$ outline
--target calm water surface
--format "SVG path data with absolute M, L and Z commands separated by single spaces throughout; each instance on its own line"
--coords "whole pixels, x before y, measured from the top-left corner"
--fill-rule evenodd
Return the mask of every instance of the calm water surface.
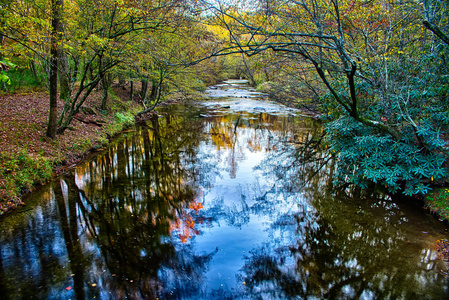
M 30 195 L 27 206 L 0 221 L 0 299 L 341 299 L 444 299 L 449 297 L 448 280 L 440 271 L 446 269 L 434 249 L 436 240 L 447 237 L 446 228 L 416 207 L 377 195 L 366 201 L 348 191 L 332 192 L 329 188 L 334 164 L 320 151 L 321 128 L 295 111 L 260 99 L 262 97 L 235 80 L 208 89 L 209 99 L 200 105 L 170 107 L 156 117 L 128 132 L 104 152 Z

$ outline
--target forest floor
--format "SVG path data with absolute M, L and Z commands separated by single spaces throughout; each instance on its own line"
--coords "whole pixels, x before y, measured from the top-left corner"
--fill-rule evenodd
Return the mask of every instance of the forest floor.
M 51 140 L 45 136 L 49 107 L 49 97 L 47 92 L 41 91 L 34 91 L 9 94 L 0 94 L 0 215 L 22 203 L 20 197 L 31 191 L 35 183 L 19 188 L 16 184 L 23 176 L 29 176 L 29 172 L 25 174 L 19 173 L 20 169 L 27 166 L 20 166 L 21 159 L 25 156 L 44 161 L 53 169 L 50 175 L 56 173 L 81 161 L 86 154 L 107 144 L 110 137 L 123 129 L 124 121 L 117 117 L 117 113 L 136 112 L 142 108 L 134 101 L 130 101 L 129 90 L 119 87 L 113 89 L 113 94 L 108 103 L 109 112 L 101 112 L 99 108 L 101 101 L 101 93 L 93 93 L 86 102 L 84 106 L 88 108 L 79 113 L 64 133 Z M 63 104 L 60 100 L 57 106 L 61 109 Z M 39 172 L 35 170 L 30 172 Z

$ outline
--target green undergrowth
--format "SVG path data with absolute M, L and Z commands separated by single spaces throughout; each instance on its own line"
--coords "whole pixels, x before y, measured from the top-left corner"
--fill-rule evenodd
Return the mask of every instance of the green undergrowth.
M 109 118 L 113 118 L 114 122 L 113 122 L 107 126 L 106 131 L 107 135 L 112 136 L 116 135 L 119 132 L 125 129 L 134 123 L 135 115 L 143 108 L 133 105 L 132 102 L 127 101 L 123 101 L 115 95 L 113 93 L 111 97 L 111 102 L 110 109 L 108 113 Z
M 36 74 L 42 74 L 34 71 L 28 66 L 26 67 L 20 67 L 12 68 L 8 70 L 7 75 L 9 79 L 9 84 L 2 85 L 1 90 L 3 92 L 15 92 L 19 91 L 23 92 L 41 90 L 45 90 L 45 86 L 46 78 Z
M 449 221 L 449 188 L 441 188 L 429 193 L 426 197 L 426 206 L 434 213 L 438 215 L 440 219 L 444 220 Z
M 6 202 L 9 200 L 17 199 L 20 195 L 29 191 L 36 185 L 44 183 L 52 177 L 52 166 L 50 160 L 42 157 L 31 157 L 26 152 L 14 153 L 6 153 L 2 152 L 0 155 L 0 201 L 2 200 Z

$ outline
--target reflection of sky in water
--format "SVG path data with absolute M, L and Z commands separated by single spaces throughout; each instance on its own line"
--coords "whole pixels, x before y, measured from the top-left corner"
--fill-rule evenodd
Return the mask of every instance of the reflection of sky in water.
M 427 216 L 416 214 L 417 210 L 387 201 L 360 201 L 357 197 L 339 198 L 325 192 L 330 168 L 321 168 L 316 176 L 309 177 L 316 166 L 314 161 L 303 162 L 295 144 L 284 142 L 287 137 L 305 143 L 313 133 L 310 124 L 283 116 L 288 109 L 266 102 L 257 102 L 257 108 L 252 99 L 213 99 L 203 105 L 225 112 L 228 105 L 233 112 L 214 117 L 189 120 L 183 117 L 159 118 L 160 129 L 151 124 L 113 146 L 104 154 L 78 167 L 74 175 L 64 177 L 64 181 L 55 181 L 35 194 L 35 204 L 30 204 L 30 212 L 16 214 L 10 223 L 0 223 L 0 292 L 8 291 L 12 298 L 37 298 L 70 299 L 83 292 L 87 298 L 112 299 L 133 298 L 222 299 L 226 296 L 245 299 L 324 298 L 352 297 L 369 299 L 384 298 L 407 298 L 411 295 L 436 299 L 447 294 L 447 279 L 437 272 L 439 265 L 432 247 L 436 239 L 443 237 L 442 227 Z M 278 111 L 277 115 L 253 114 L 234 113 L 240 109 L 239 102 L 258 111 Z M 225 85 L 235 89 L 239 82 L 233 80 Z M 234 95 L 241 96 L 249 93 L 243 89 Z M 220 85 L 212 93 L 219 94 Z
M 266 157 L 266 145 L 262 145 L 259 151 L 247 146 L 246 141 L 251 140 L 255 130 L 239 128 L 237 132 L 238 138 L 232 149 L 228 148 L 219 150 L 212 147 L 206 147 L 199 150 L 209 152 L 214 158 L 218 158 L 217 164 L 220 171 L 212 187 L 204 191 L 202 199 L 204 207 L 204 214 L 214 211 L 222 212 L 211 227 L 204 226 L 200 227 L 202 234 L 195 237 L 193 243 L 196 248 L 209 253 L 215 249 L 219 249 L 211 262 L 208 272 L 204 276 L 206 289 L 226 289 L 237 288 L 243 285 L 243 281 L 237 282 L 236 275 L 245 263 L 244 258 L 248 256 L 252 249 L 262 246 L 270 236 L 269 229 L 280 213 L 289 209 L 294 213 L 294 203 L 291 198 L 287 204 L 282 198 L 282 194 L 274 196 L 279 198 L 278 205 L 272 209 L 278 212 L 274 215 L 264 214 L 254 214 L 252 209 L 258 198 L 268 191 L 274 183 L 263 177 L 260 170 L 255 169 Z M 236 170 L 230 170 L 229 161 L 237 161 Z

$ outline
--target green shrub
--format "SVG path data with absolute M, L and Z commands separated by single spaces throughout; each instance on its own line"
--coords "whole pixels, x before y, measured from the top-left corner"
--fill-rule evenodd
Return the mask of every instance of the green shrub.
M 117 122 L 117 123 L 121 124 L 123 128 L 130 125 L 133 124 L 134 120 L 134 115 L 130 112 L 119 113 L 121 112 L 115 114 Z
M 388 135 L 383 134 L 348 117 L 340 117 L 335 121 L 328 123 L 326 127 L 329 152 L 335 156 L 337 165 L 336 184 L 349 183 L 365 188 L 371 183 L 379 184 L 392 193 L 402 191 L 405 195 L 426 194 L 431 188 L 431 182 L 445 178 L 448 174 L 444 164 L 447 158 L 445 154 L 437 150 L 440 143 L 445 142 L 429 129 L 422 133 L 428 145 L 427 149 L 423 149 L 422 145 L 414 141 L 414 133 L 404 129 L 403 138 L 399 141 Z
M 381 82 L 377 84 L 359 78 L 355 79 L 354 94 L 350 94 L 347 80 L 336 80 L 332 82 L 334 90 L 344 102 L 337 102 L 333 94 L 329 93 L 320 99 L 323 103 L 323 109 L 326 113 L 324 119 L 329 122 L 326 127 L 328 147 L 335 157 L 337 165 L 337 182 L 365 187 L 371 183 L 383 186 L 391 193 L 400 192 L 407 195 L 427 194 L 436 183 L 441 184 L 447 183 L 449 154 L 448 140 L 449 134 L 449 105 L 447 100 L 449 80 L 446 67 L 438 62 L 439 55 L 422 55 L 418 58 L 409 58 L 404 56 L 399 59 L 388 61 L 388 76 L 384 78 L 376 78 Z M 355 106 L 355 109 L 343 108 L 344 103 Z M 381 73 L 383 67 L 379 65 L 374 73 Z
M 7 59 L 3 59 L 1 60 L 0 61 L 0 82 L 1 88 L 5 89 L 8 87 L 7 86 L 11 85 L 11 79 L 7 71 L 11 69 L 16 67 L 16 65 L 12 63 Z
M 41 88 L 45 87 L 46 80 L 39 71 L 39 75 L 34 74 L 29 68 L 24 67 L 22 68 L 16 68 L 8 70 L 8 75 L 11 81 L 10 90 L 19 90 L 30 89 Z

